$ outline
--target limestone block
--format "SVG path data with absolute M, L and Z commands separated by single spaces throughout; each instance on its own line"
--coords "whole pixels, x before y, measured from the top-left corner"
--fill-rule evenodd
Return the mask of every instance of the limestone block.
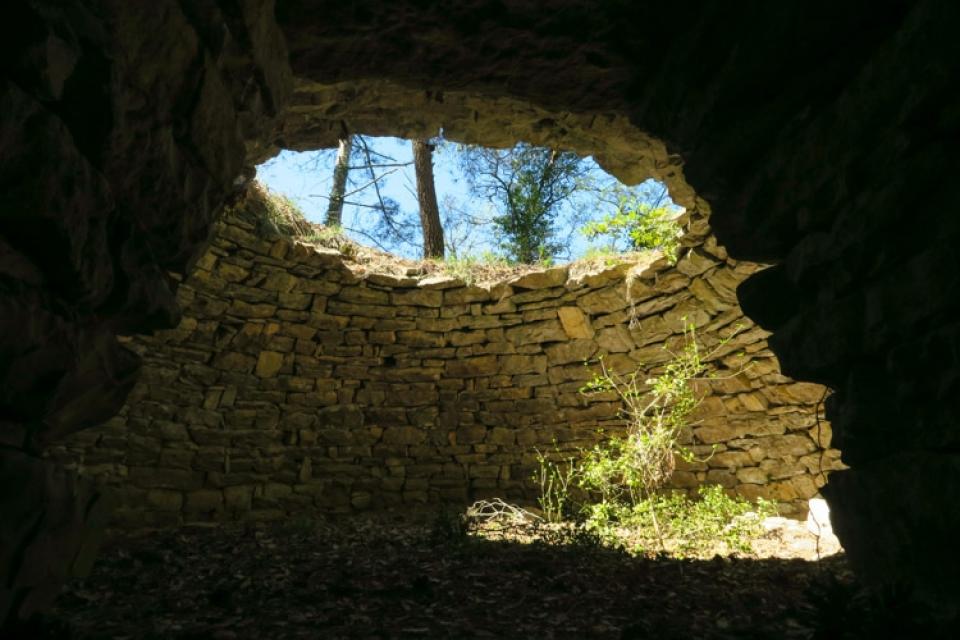
M 310 308 L 313 302 L 313 297 L 311 294 L 287 292 L 282 292 L 278 294 L 278 306 L 285 309 L 298 310 L 304 310 Z
M 331 296 L 337 294 L 341 288 L 341 284 L 323 277 L 314 279 L 298 279 L 293 291 L 303 293 L 314 294 L 320 296 Z
M 515 430 L 507 428 L 496 427 L 490 430 L 486 438 L 486 443 L 503 446 L 511 446 L 515 444 L 517 435 Z
M 711 456 L 706 460 L 706 464 L 712 468 L 725 468 L 729 470 L 733 470 L 754 464 L 749 453 L 742 451 L 725 451 L 716 453 Z
M 714 290 L 707 280 L 703 278 L 695 278 L 690 283 L 689 290 L 695 297 L 699 306 L 709 313 L 713 314 L 725 311 L 731 308 L 731 302 L 728 300 L 723 300 L 718 292 Z
M 390 304 L 390 295 L 385 291 L 378 289 L 373 289 L 362 285 L 357 286 L 350 286 L 342 288 L 336 295 L 336 299 L 348 303 L 352 303 L 358 305 L 386 305 Z
M 431 464 L 421 464 L 420 463 L 409 465 L 406 469 L 408 478 L 429 478 L 441 474 L 443 469 L 442 465 L 437 463 Z
M 226 351 L 215 356 L 214 363 L 215 368 L 226 371 L 237 371 L 247 373 L 251 372 L 257 363 L 257 359 L 249 355 L 230 351 Z
M 547 357 L 543 355 L 504 355 L 499 357 L 499 373 L 514 375 L 519 374 L 532 374 L 545 373 L 547 368 Z
M 717 484 L 726 488 L 730 488 L 736 486 L 737 482 L 737 478 L 733 471 L 717 469 L 709 469 L 706 474 L 706 482 L 709 484 Z
M 505 333 L 507 340 L 513 344 L 520 345 L 535 343 L 555 342 L 567 340 L 567 336 L 560 323 L 559 320 L 547 320 L 527 325 L 521 325 L 507 329 Z
M 344 429 L 356 429 L 362 426 L 364 421 L 364 416 L 363 411 L 360 407 L 352 405 L 335 405 L 337 406 L 324 407 L 317 412 L 317 425 L 323 427 L 325 432 L 330 427 L 338 427 Z
M 445 365 L 445 376 L 450 377 L 471 377 L 490 375 L 497 373 L 499 369 L 498 357 L 494 355 L 487 355 L 448 361 Z
M 382 287 L 391 289 L 396 288 L 409 288 L 417 286 L 417 279 L 410 277 L 392 275 L 392 274 L 370 273 L 365 275 L 365 279 L 368 283 Z
M 411 427 L 388 427 L 384 429 L 382 437 L 382 442 L 389 445 L 419 445 L 426 441 L 426 434 L 424 430 L 420 428 L 409 426 Z
M 564 331 L 569 339 L 589 339 L 593 337 L 594 331 L 588 316 L 581 311 L 578 307 L 572 306 L 558 307 L 556 311 Z
M 166 468 L 188 470 L 193 469 L 202 470 L 201 466 L 195 463 L 195 452 L 189 450 L 165 448 L 160 452 L 159 465 Z
M 491 465 L 470 465 L 468 469 L 468 477 L 472 479 L 478 478 L 495 479 L 500 476 L 501 469 L 499 466 Z M 472 486 L 481 486 L 476 484 L 475 484 Z
M 146 497 L 146 503 L 148 507 L 164 511 L 180 511 L 183 504 L 183 494 L 178 491 L 174 491 L 159 489 L 154 489 L 147 492 Z
M 277 375 L 284 365 L 284 354 L 278 352 L 268 351 L 262 351 L 258 357 L 256 367 L 256 375 L 262 378 L 269 378 Z
M 276 305 L 262 303 L 260 304 L 250 304 L 238 299 L 232 299 L 226 311 L 227 314 L 243 318 L 270 318 L 274 316 L 277 310 Z
M 524 309 L 550 307 L 555 307 L 556 303 L 555 299 L 563 296 L 566 290 L 561 287 L 532 290 L 513 294 L 511 301 L 516 305 L 518 309 Z
M 742 483 L 762 485 L 768 482 L 768 474 L 760 468 L 756 467 L 744 467 L 736 471 L 736 475 L 738 482 Z
M 269 291 L 284 292 L 291 292 L 296 286 L 298 282 L 298 278 L 291 274 L 282 270 L 278 270 L 269 274 L 260 286 L 264 289 Z
M 335 299 L 329 299 L 326 303 L 326 311 L 328 315 L 323 315 L 318 318 L 318 322 L 323 322 L 331 315 L 340 317 L 338 324 L 342 327 L 352 318 L 392 318 L 396 315 L 395 307 L 371 304 L 356 304 L 342 301 Z M 320 327 L 314 323 L 314 316 L 311 314 L 311 325 Z M 315 306 L 317 302 L 315 298 Z
M 611 327 L 605 328 L 597 332 L 596 339 L 597 344 L 601 350 L 607 353 L 619 353 L 632 351 L 635 346 L 629 330 L 623 325 L 616 325 Z
M 458 444 L 475 444 L 483 442 L 486 438 L 487 432 L 487 427 L 480 425 L 466 425 L 455 430 L 455 442 Z M 458 459 L 462 462 L 467 462 L 463 460 L 458 455 Z
M 186 492 L 184 507 L 184 511 L 189 512 L 200 512 L 220 510 L 223 506 L 223 494 L 217 490 L 208 489 Z
M 558 266 L 543 270 L 531 272 L 514 277 L 506 281 L 506 284 L 518 288 L 535 290 L 561 286 L 566 283 L 568 276 L 568 268 L 565 266 Z
M 597 350 L 597 346 L 594 341 L 586 339 L 577 339 L 567 342 L 548 344 L 544 348 L 549 365 L 561 365 L 575 362 L 582 363 L 593 357 Z
M 441 347 L 445 346 L 446 341 L 443 333 L 418 330 L 412 331 L 399 331 L 396 333 L 397 337 L 397 343 L 407 345 L 414 347 Z
M 465 285 L 464 281 L 458 277 L 446 275 L 433 276 L 420 280 L 419 286 L 425 289 L 436 289 L 440 290 L 461 287 Z
M 762 412 L 766 410 L 769 405 L 767 400 L 761 393 L 741 393 L 736 396 L 737 401 L 748 411 L 757 412 Z
M 610 313 L 628 307 L 630 303 L 627 297 L 624 287 L 620 286 L 605 288 L 592 291 L 581 297 L 577 301 L 577 305 L 588 314 L 593 315 Z
M 763 445 L 770 457 L 778 457 L 791 456 L 800 457 L 816 450 L 817 448 L 816 444 L 806 434 L 788 434 L 767 439 L 765 439 Z
M 494 315 L 511 313 L 516 311 L 516 306 L 512 300 L 512 299 L 506 297 L 501 299 L 496 303 L 483 306 L 483 313 L 490 315 Z
M 367 339 L 370 344 L 378 344 L 382 345 L 387 344 L 394 344 L 397 340 L 395 331 L 369 331 L 367 335 Z
M 718 268 L 705 276 L 706 280 L 717 293 L 720 301 L 727 302 L 732 306 L 736 305 L 736 288 L 744 278 L 736 273 L 731 269 L 725 268 Z
M 169 489 L 183 491 L 192 491 L 200 488 L 203 478 L 201 473 L 188 470 L 176 469 L 167 469 L 148 467 L 131 466 L 128 470 L 129 483 L 135 487 L 150 489 Z
M 690 250 L 676 263 L 676 269 L 681 273 L 692 278 L 703 273 L 719 263 L 709 256 L 696 250 Z
M 443 305 L 448 306 L 463 305 L 490 300 L 492 296 L 491 290 L 477 286 L 470 285 L 462 287 L 454 288 L 443 291 Z
M 440 307 L 444 299 L 444 292 L 437 290 L 419 289 L 412 289 L 396 291 L 390 294 L 390 299 L 394 305 L 403 305 L 429 307 Z
M 688 471 L 675 471 L 669 481 L 669 486 L 676 488 L 694 488 L 698 487 L 702 484 L 696 474 L 696 473 Z
M 792 456 L 786 459 L 768 459 L 761 461 L 759 466 L 772 480 L 780 480 L 807 473 L 806 466 L 792 458 Z

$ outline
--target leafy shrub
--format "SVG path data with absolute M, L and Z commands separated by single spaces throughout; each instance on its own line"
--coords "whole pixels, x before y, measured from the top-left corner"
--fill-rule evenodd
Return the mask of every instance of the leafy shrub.
M 598 221 L 588 223 L 582 230 L 587 238 L 607 237 L 613 245 L 621 243 L 631 250 L 652 249 L 661 249 L 671 262 L 676 262 L 681 229 L 676 220 L 676 212 L 665 206 L 655 206 L 642 201 L 633 195 L 621 194 L 615 211 Z
M 762 519 L 776 514 L 776 504 L 759 498 L 756 506 L 745 499 L 729 497 L 719 485 L 700 486 L 698 498 L 694 499 L 680 492 L 660 493 L 632 504 L 604 502 L 587 505 L 586 528 L 597 533 L 600 537 L 617 546 L 624 546 L 635 552 L 649 551 L 655 546 L 662 550 L 670 549 L 684 553 L 710 552 L 717 542 L 722 542 L 730 552 L 751 552 L 750 539 L 763 534 Z
M 703 487 L 696 500 L 679 493 L 662 491 L 676 468 L 675 455 L 689 462 L 695 459 L 693 451 L 681 444 L 681 437 L 701 399 L 696 395 L 694 383 L 705 375 L 704 361 L 725 345 L 729 338 L 704 357 L 701 353 L 692 324 L 684 327 L 684 345 L 654 378 L 642 379 L 639 371 L 624 375 L 611 371 L 600 358 L 600 370 L 580 391 L 585 394 L 614 392 L 624 405 L 620 413 L 627 423 L 626 436 L 609 438 L 583 454 L 578 462 L 573 456 L 556 463 L 538 452 L 539 469 L 535 476 L 540 488 L 540 505 L 546 519 L 555 522 L 574 513 L 585 518 L 585 527 L 616 547 L 626 545 L 637 551 L 647 549 L 654 539 L 665 552 L 668 540 L 680 551 L 701 550 L 716 540 L 724 542 L 730 551 L 749 551 L 748 539 L 760 533 L 760 523 L 765 516 L 776 514 L 776 504 L 761 500 L 755 508 L 749 501 L 727 497 L 721 487 Z

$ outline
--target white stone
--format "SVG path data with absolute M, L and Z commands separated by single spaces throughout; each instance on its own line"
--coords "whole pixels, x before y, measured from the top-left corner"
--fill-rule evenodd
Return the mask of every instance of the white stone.
M 832 527 L 829 515 L 829 507 L 824 499 L 820 498 L 811 498 L 808 502 L 809 509 L 806 524 L 808 530 L 814 535 L 818 535 L 832 534 Z

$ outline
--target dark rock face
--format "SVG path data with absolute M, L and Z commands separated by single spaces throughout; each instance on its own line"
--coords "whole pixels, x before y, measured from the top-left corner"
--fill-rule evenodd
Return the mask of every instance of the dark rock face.
M 283 40 L 272 21 L 270 7 L 255 8 L 256 3 L 190 2 L 186 14 L 176 2 L 151 3 L 149 10 L 134 2 L 14 2 L 3 22 L 0 149 L 0 472 L 2 479 L 0 539 L 5 556 L 0 561 L 0 618 L 30 614 L 52 598 L 71 561 L 88 543 L 79 531 L 97 524 L 95 492 L 34 457 L 50 441 L 99 422 L 118 411 L 135 380 L 139 360 L 120 346 L 114 335 L 171 326 L 179 318 L 169 271 L 180 271 L 206 234 L 214 214 L 242 175 L 248 140 L 264 137 L 289 88 Z
M 563 140 L 568 115 L 580 124 L 579 150 L 617 143 L 597 122 L 620 118 L 651 137 L 645 174 L 662 175 L 710 224 L 735 258 L 780 263 L 740 287 L 745 311 L 774 333 L 770 342 L 789 376 L 830 385 L 829 417 L 849 470 L 834 475 L 827 489 L 841 537 L 859 571 L 880 581 L 908 580 L 943 598 L 957 598 L 959 564 L 948 545 L 960 523 L 954 499 L 960 486 L 960 339 L 957 255 L 960 197 L 945 173 L 958 164 L 958 7 L 948 0 L 787 4 L 584 2 L 519 3 L 473 0 L 447 6 L 418 2 L 279 2 L 244 0 L 134 3 L 123 0 L 25 0 L 5 8 L 0 101 L 0 473 L 44 484 L 43 492 L 4 491 L 0 532 L 3 548 L 27 549 L 42 536 L 55 536 L 62 549 L 79 549 L 77 527 L 89 510 L 71 508 L 72 484 L 31 457 L 53 439 L 97 422 L 116 411 L 136 376 L 137 361 L 117 344 L 115 334 L 150 332 L 177 319 L 170 273 L 182 271 L 224 202 L 249 174 L 245 167 L 282 145 L 325 144 L 324 135 L 352 126 L 349 107 L 323 117 L 312 102 L 286 110 L 295 75 L 298 88 L 356 81 L 385 81 L 445 105 L 444 91 L 472 97 L 484 110 L 525 103 L 545 112 L 510 133 L 538 140 Z M 0 618 L 41 607 L 65 561 L 50 558 L 51 568 L 23 579 L 22 561 L 0 563 Z M 478 141 L 495 140 L 489 127 L 473 134 Z

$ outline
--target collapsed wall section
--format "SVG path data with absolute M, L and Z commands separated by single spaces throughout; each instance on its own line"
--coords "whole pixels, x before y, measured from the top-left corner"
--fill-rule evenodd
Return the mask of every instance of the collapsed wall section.
M 77 434 L 50 453 L 120 492 L 119 526 L 136 527 L 231 519 L 279 519 L 305 511 L 337 512 L 442 501 L 461 502 L 492 496 L 533 502 L 537 451 L 566 456 L 624 428 L 618 400 L 609 394 L 585 396 L 580 389 L 596 373 L 599 355 L 612 370 L 655 372 L 683 342 L 683 324 L 692 323 L 715 376 L 699 386 L 704 398 L 688 441 L 705 462 L 679 463 L 673 486 L 692 489 L 704 483 L 720 484 L 743 496 L 776 498 L 787 514 L 800 515 L 839 460 L 839 452 L 829 448 L 830 426 L 816 415 L 825 388 L 784 378 L 766 343 L 767 334 L 743 316 L 733 295 L 737 284 L 760 267 L 729 259 L 711 238 L 684 253 L 675 267 L 656 255 L 586 269 L 576 264 L 529 272 L 483 287 L 451 276 L 376 273 L 336 251 L 265 234 L 240 205 L 217 223 L 209 244 L 178 291 L 184 316 L 178 328 L 126 342 L 144 358 L 144 373 L 121 413 L 100 427 Z

